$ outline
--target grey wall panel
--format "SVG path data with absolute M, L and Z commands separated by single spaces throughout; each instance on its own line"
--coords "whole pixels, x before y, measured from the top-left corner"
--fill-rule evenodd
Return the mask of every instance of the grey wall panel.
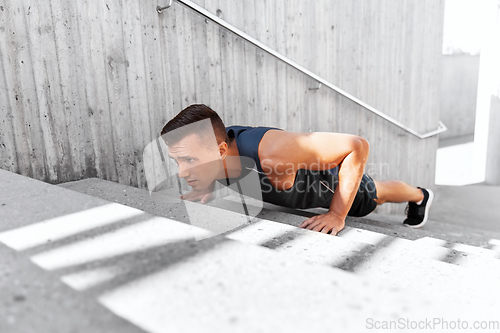
M 440 135 L 440 140 L 457 138 L 469 136 L 473 136 L 475 125 L 479 69 L 479 55 L 456 54 L 443 56 L 443 75 L 442 82 L 441 119 L 449 129 Z

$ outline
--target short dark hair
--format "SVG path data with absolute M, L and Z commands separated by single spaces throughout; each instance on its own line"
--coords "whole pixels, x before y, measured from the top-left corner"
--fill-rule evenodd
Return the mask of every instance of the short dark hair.
M 194 104 L 187 107 L 170 120 L 162 129 L 161 134 L 167 145 L 175 143 L 179 141 L 189 134 L 195 133 L 202 137 L 203 135 L 208 129 L 201 125 L 205 122 L 201 122 L 199 126 L 187 126 L 187 131 L 173 131 L 187 125 L 195 123 L 205 119 L 210 119 L 213 131 L 218 144 L 225 142 L 229 144 L 229 140 L 224 123 L 217 113 L 209 107 L 203 104 Z

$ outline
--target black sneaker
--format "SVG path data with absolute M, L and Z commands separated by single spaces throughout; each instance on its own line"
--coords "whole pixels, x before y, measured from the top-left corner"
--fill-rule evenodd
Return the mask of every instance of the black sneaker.
M 412 228 L 422 228 L 427 221 L 428 217 L 428 213 L 434 197 L 434 193 L 430 190 L 418 187 L 420 189 L 421 189 L 424 195 L 424 198 L 420 206 L 413 202 L 409 202 L 406 208 L 405 212 L 407 215 L 407 219 L 402 223 L 405 225 Z

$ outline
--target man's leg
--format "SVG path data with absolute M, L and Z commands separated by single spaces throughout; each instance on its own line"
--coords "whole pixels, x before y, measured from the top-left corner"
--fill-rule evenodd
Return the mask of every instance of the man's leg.
M 378 199 L 374 199 L 378 204 L 382 204 L 386 202 L 393 202 L 397 203 L 406 202 L 418 202 L 424 198 L 423 192 L 419 189 L 403 182 L 398 180 L 378 181 L 374 181 L 376 187 L 377 195 Z
M 388 181 L 374 181 L 378 199 L 374 199 L 378 204 L 382 204 L 386 202 L 392 202 L 397 203 L 404 202 L 408 202 L 406 213 L 407 217 L 403 223 L 407 226 L 413 228 L 421 228 L 426 222 L 428 218 L 429 209 L 432 203 L 434 196 L 433 192 L 428 189 L 414 187 L 401 181 L 393 180 Z

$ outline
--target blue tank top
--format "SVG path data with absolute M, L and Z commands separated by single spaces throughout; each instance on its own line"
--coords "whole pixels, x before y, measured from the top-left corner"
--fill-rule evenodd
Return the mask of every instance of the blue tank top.
M 242 160 L 242 175 L 238 178 L 241 178 L 253 171 L 259 173 L 260 184 L 262 195 L 262 201 L 282 206 L 302 209 L 319 207 L 328 208 L 334 195 L 328 188 L 334 191 L 338 183 L 338 166 L 332 169 L 322 171 L 302 169 L 297 170 L 293 186 L 285 190 L 276 190 L 267 177 L 263 172 L 258 154 L 258 146 L 264 134 L 270 129 L 283 130 L 278 128 L 271 127 L 230 126 L 226 128 L 230 140 L 235 139 L 238 149 L 239 155 L 249 157 L 254 163 L 254 165 L 250 165 Z M 238 179 L 230 179 L 231 184 Z

